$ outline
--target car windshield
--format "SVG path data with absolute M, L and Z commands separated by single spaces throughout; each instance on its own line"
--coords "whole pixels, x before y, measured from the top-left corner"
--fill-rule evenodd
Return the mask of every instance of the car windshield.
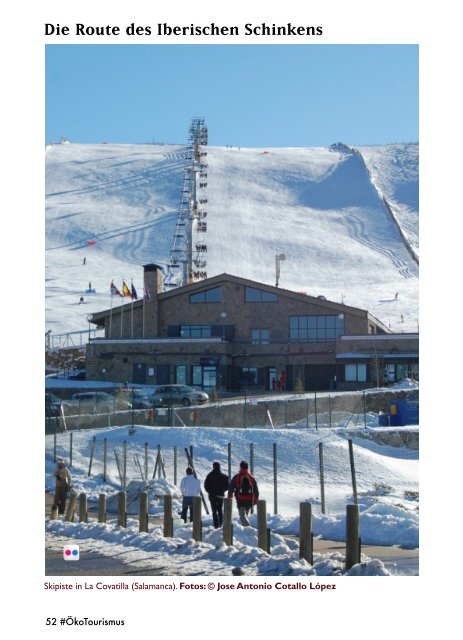
M 132 394 L 134 398 L 147 398 L 148 396 L 148 395 L 145 391 L 136 389 L 132 389 Z

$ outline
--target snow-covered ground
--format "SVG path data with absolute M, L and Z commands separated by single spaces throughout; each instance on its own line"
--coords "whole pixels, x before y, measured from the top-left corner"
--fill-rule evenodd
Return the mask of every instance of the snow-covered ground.
M 314 535 L 331 540 L 345 541 L 345 505 L 353 502 L 352 485 L 347 439 L 353 439 L 357 488 L 360 510 L 360 534 L 363 544 L 393 546 L 411 549 L 418 548 L 418 452 L 410 449 L 381 445 L 359 436 L 377 428 L 374 417 L 370 415 L 367 430 L 358 428 L 359 438 L 353 431 L 297 428 L 276 430 L 264 429 L 164 428 L 137 426 L 130 435 L 127 427 L 73 431 L 72 471 L 74 491 L 87 493 L 90 504 L 95 504 L 99 493 L 107 493 L 109 506 L 115 507 L 115 494 L 122 486 L 115 459 L 115 451 L 122 461 L 124 441 L 127 448 L 127 474 L 128 514 L 138 514 L 138 494 L 145 487 L 140 475 L 145 463 L 145 445 L 148 444 L 149 515 L 162 515 L 162 496 L 168 493 L 174 497 L 174 515 L 180 510 L 180 491 L 174 483 L 174 446 L 178 457 L 177 486 L 186 466 L 184 448 L 193 446 L 195 468 L 199 478 L 203 481 L 214 460 L 220 461 L 223 471 L 228 471 L 228 443 L 231 443 L 232 474 L 242 458 L 249 459 L 251 442 L 254 450 L 254 472 L 259 483 L 260 497 L 267 501 L 268 525 L 271 531 L 271 555 L 257 549 L 256 515 L 251 516 L 251 528 L 242 528 L 234 513 L 234 546 L 230 548 L 222 544 L 221 531 L 214 530 L 211 517 L 204 514 L 202 543 L 192 541 L 192 527 L 175 517 L 173 539 L 163 539 L 161 526 L 153 526 L 149 534 L 139 533 L 137 521 L 129 517 L 127 530 L 120 529 L 115 522 L 82 524 L 46 520 L 47 543 L 50 548 L 62 549 L 63 540 L 84 541 L 86 549 L 115 555 L 139 569 L 161 566 L 173 575 L 229 575 L 232 567 L 240 566 L 250 575 L 342 575 L 344 558 L 340 553 L 315 554 L 313 566 L 298 557 L 299 503 L 309 501 L 312 505 Z M 354 568 L 349 575 L 389 575 L 381 561 L 363 558 L 364 563 Z M 53 436 L 46 436 L 45 487 L 53 491 Z M 326 510 L 322 514 L 319 478 L 319 443 L 323 445 Z M 70 434 L 65 432 L 56 436 L 56 455 L 69 460 Z M 163 454 L 166 468 L 166 478 L 152 478 L 159 445 Z M 274 443 L 277 451 L 277 514 L 274 507 Z M 104 439 L 108 450 L 106 482 L 102 479 Z M 93 441 L 95 445 L 90 476 L 89 463 Z
M 339 144 L 328 148 L 267 149 L 207 147 L 207 187 L 200 191 L 207 199 L 207 276 L 225 272 L 270 284 L 275 284 L 275 254 L 285 253 L 286 259 L 281 265 L 280 286 L 369 310 L 395 331 L 416 331 L 418 326 L 418 268 L 381 198 L 387 198 L 395 217 L 414 252 L 418 254 L 418 144 L 359 147 L 360 155 Z M 87 315 L 110 306 L 109 287 L 112 278 L 119 287 L 123 278 L 142 295 L 142 265 L 151 262 L 164 264 L 168 261 L 182 189 L 185 149 L 182 145 L 158 145 L 70 144 L 48 146 L 46 157 L 46 328 L 56 333 L 88 329 Z M 79 305 L 81 295 L 86 303 Z M 90 287 L 95 293 L 85 293 Z

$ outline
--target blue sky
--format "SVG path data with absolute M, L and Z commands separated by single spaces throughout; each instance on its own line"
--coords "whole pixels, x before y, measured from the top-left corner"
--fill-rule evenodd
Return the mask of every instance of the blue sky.
M 58 141 L 62 135 L 76 143 L 141 143 L 146 142 L 185 143 L 191 118 L 204 115 L 209 131 L 209 144 L 213 146 L 274 147 L 300 147 L 327 146 L 338 141 L 348 144 L 380 144 L 418 141 L 418 45 L 107 45 L 46 45 L 46 141 Z

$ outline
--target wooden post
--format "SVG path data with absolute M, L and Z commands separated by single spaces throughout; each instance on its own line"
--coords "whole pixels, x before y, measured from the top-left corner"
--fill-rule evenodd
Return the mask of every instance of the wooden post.
M 107 438 L 104 438 L 103 445 L 103 479 L 106 483 L 107 475 Z
M 148 492 L 143 491 L 140 493 L 139 512 L 139 532 L 148 532 Z
M 351 439 L 348 440 L 349 450 L 349 455 L 351 471 L 352 482 L 353 494 L 354 504 L 356 505 L 358 504 L 358 500 L 356 480 L 356 476 L 354 459 L 353 448 L 353 443 Z
M 345 567 L 347 571 L 354 565 L 360 562 L 360 549 L 359 526 L 359 510 L 358 505 L 346 505 L 346 560 Z
M 201 517 L 202 501 L 200 496 L 193 498 L 193 539 L 196 541 L 202 541 L 202 526 Z
M 228 448 L 228 477 L 230 482 L 232 478 L 232 472 L 231 465 L 232 467 L 231 460 L 231 443 L 228 443 L 227 450 Z
M 69 522 L 73 522 L 74 516 L 77 500 L 77 493 L 73 491 L 71 494 L 69 504 L 66 513 L 65 520 Z
M 306 398 L 306 428 L 309 428 L 309 398 Z
M 304 559 L 311 564 L 313 564 L 313 555 L 312 532 L 312 514 L 311 503 L 300 503 L 300 516 L 299 539 L 299 557 Z
M 329 393 L 328 397 L 329 413 L 329 423 L 330 429 L 332 426 L 332 416 L 331 401 L 331 397 Z
M 273 468 L 274 490 L 274 514 L 278 514 L 278 510 L 277 487 L 277 444 L 273 442 Z
M 144 474 L 145 482 L 148 483 L 148 443 L 145 443 L 144 448 Z
M 155 480 L 156 478 L 156 474 L 158 469 L 159 461 L 159 453 L 157 453 L 156 457 L 155 462 L 152 479 Z
M 223 542 L 229 546 L 233 546 L 233 540 L 232 517 L 232 512 L 233 502 L 232 498 L 227 498 L 227 496 L 224 500 L 223 511 Z
M 57 455 L 56 457 L 57 443 L 57 437 L 56 426 L 54 430 L 53 445 L 53 460 L 56 464 Z
M 164 537 L 173 537 L 173 529 L 172 506 L 172 495 L 164 495 L 164 531 L 163 533 Z
M 269 553 L 268 542 L 267 527 L 267 523 L 266 500 L 258 500 L 257 505 L 258 536 L 258 547 Z
M 88 522 L 87 503 L 87 497 L 85 493 L 81 493 L 79 496 L 79 522 L 84 522 L 84 523 Z
M 122 490 L 123 488 L 123 477 L 120 462 L 118 454 L 116 450 L 117 449 L 114 449 L 114 453 L 117 467 L 120 480 L 121 488 Z
M 364 427 L 366 430 L 367 426 L 366 409 L 366 393 L 364 389 L 363 392 L 363 400 L 364 418 Z
M 73 447 L 73 433 L 71 430 L 70 435 L 70 447 L 69 464 L 70 469 L 72 466 Z
M 318 431 L 318 427 L 317 408 L 317 393 L 315 389 L 314 394 L 314 411 L 315 423 L 315 427 Z
M 160 444 L 158 444 L 157 449 L 157 455 L 158 475 L 158 479 L 162 478 L 161 477 L 162 467 L 161 448 Z
M 125 489 L 127 486 L 127 441 L 124 441 L 123 444 L 123 488 Z
M 105 523 L 106 521 L 106 495 L 104 494 L 99 494 L 99 498 L 98 519 L 98 523 Z
M 254 473 L 254 444 L 252 443 L 250 443 L 250 454 L 249 458 L 250 470 L 251 475 L 255 474 Z
M 91 472 L 93 460 L 96 444 L 96 436 L 94 436 L 92 440 L 92 444 L 90 458 L 89 464 L 88 477 L 91 475 Z
M 162 473 L 163 478 L 166 479 L 166 473 L 164 460 L 163 455 L 161 449 L 159 450 L 160 466 L 160 470 Z
M 321 510 L 322 514 L 325 514 L 325 495 L 324 486 L 325 488 L 324 479 L 324 474 L 323 451 L 323 443 L 319 442 L 319 459 L 320 481 L 321 505 Z
M 173 455 L 174 457 L 174 485 L 177 485 L 177 447 L 174 447 Z
M 122 527 L 126 528 L 127 520 L 126 510 L 127 496 L 126 491 L 119 491 L 118 494 L 118 517 L 117 524 Z
M 58 518 L 58 507 L 57 505 L 53 505 L 51 508 L 51 514 L 50 519 L 53 520 L 57 520 Z

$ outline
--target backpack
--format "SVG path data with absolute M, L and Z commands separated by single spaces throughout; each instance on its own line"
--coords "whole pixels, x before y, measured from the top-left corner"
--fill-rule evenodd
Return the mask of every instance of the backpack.
M 238 475 L 236 482 L 237 486 L 236 495 L 240 498 L 251 498 L 254 492 L 251 476 L 247 473 L 245 474 Z

